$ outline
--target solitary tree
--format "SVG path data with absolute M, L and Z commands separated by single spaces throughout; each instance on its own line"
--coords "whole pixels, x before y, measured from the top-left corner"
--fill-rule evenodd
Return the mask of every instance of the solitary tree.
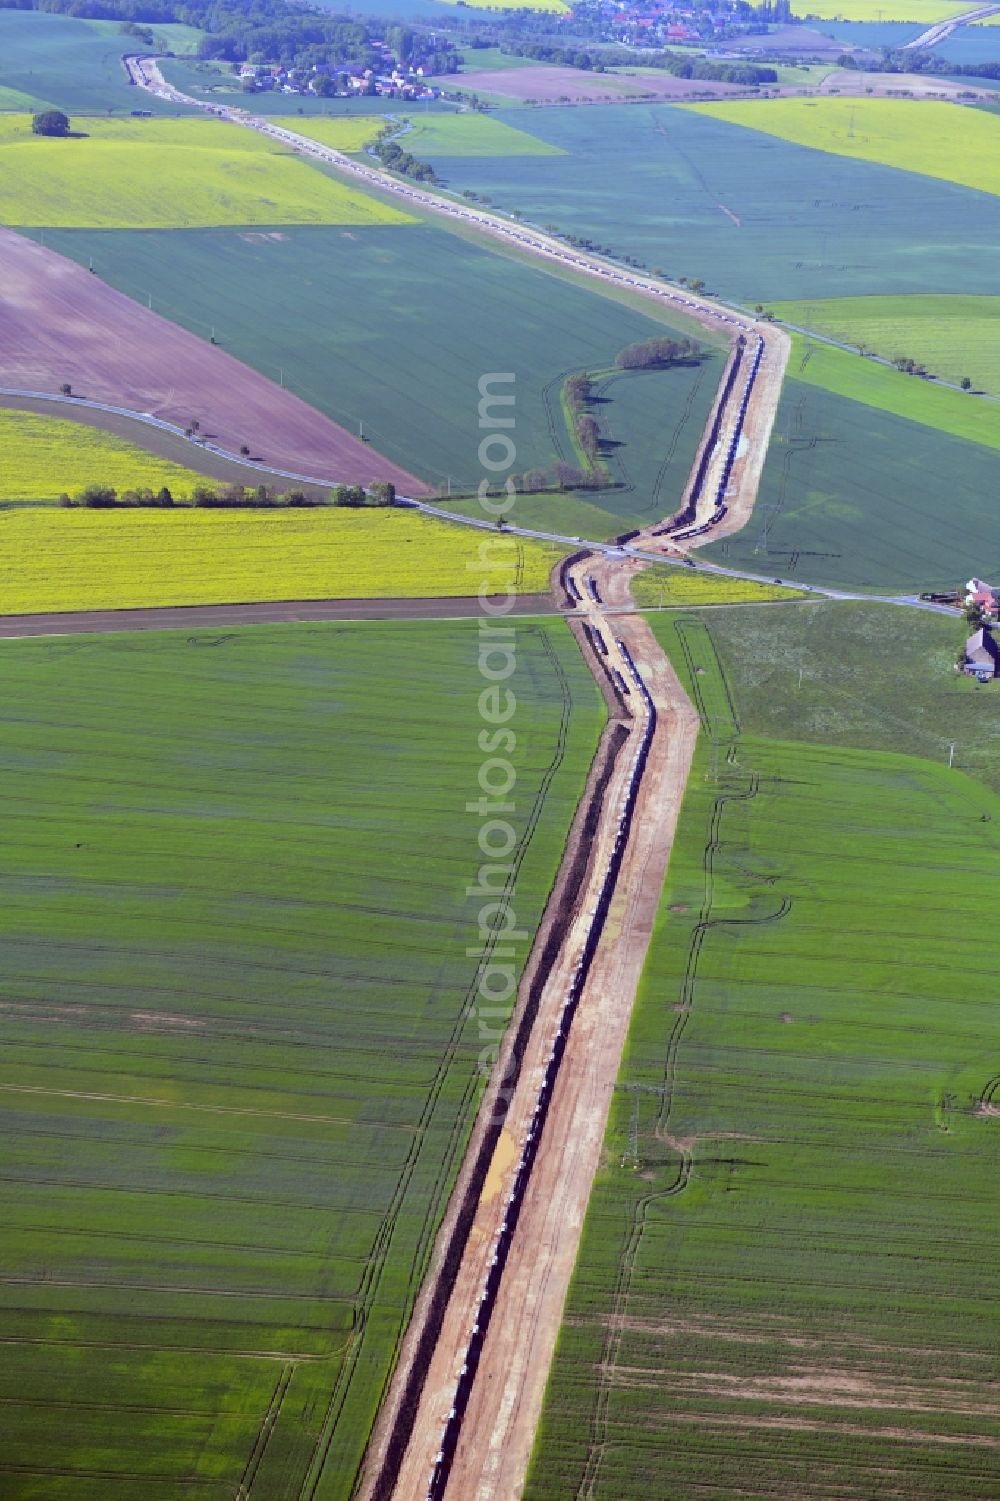
M 967 375 L 961 379 L 960 383 L 962 391 L 970 391 L 972 388 L 972 381 Z
M 66 397 L 72 396 L 72 391 L 71 384 L 67 382 L 63 382 L 60 388 L 61 394 Z
M 70 119 L 66 114 L 58 110 L 49 110 L 32 115 L 32 133 L 43 136 L 64 137 L 69 133 Z
M 588 458 L 592 461 L 596 458 L 599 446 L 599 431 L 597 423 L 591 415 L 586 414 L 578 417 L 576 425 L 577 433 L 581 448 Z

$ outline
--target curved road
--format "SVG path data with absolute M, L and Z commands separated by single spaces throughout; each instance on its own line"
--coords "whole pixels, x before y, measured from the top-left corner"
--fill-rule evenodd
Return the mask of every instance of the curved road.
M 1000 12 L 1000 5 L 988 3 L 938 22 L 904 45 L 902 50 L 912 50 L 932 48 L 953 33 L 959 27 Z

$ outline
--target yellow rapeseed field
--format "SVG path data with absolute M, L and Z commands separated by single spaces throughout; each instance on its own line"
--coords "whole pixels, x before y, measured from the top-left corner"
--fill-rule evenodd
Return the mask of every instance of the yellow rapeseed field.
M 351 115 L 341 116 L 311 116 L 274 117 L 274 123 L 334 149 L 349 153 L 360 153 L 366 144 L 374 139 L 387 122 L 386 116 Z M 404 103 L 399 106 L 402 113 L 408 107 Z
M 553 547 L 437 522 L 405 510 L 347 512 L 339 510 L 219 511 L 196 509 L 169 512 L 120 510 L 104 511 L 28 508 L 0 513 L 0 614 L 194 604 L 328 598 L 469 596 L 488 578 L 490 590 L 544 591 L 557 550 Z
M 632 581 L 632 592 L 638 604 L 647 607 L 660 606 L 685 606 L 759 603 L 803 598 L 801 591 L 770 584 L 759 584 L 751 581 L 705 572 L 700 572 L 677 566 L 654 567 L 639 573 Z
M 911 22 L 929 26 L 938 21 L 949 19 L 973 8 L 959 0 L 797 0 L 791 9 L 797 17 L 813 17 L 827 21 L 840 20 L 850 22 Z
M 267 137 L 221 121 L 192 119 L 112 120 L 81 118 L 71 122 L 85 133 L 79 138 L 44 138 L 31 135 L 28 115 L 0 118 L 0 221 L 17 227 L 90 228 L 180 228 L 264 224 L 381 225 L 411 223 L 411 217 L 316 169 Z
M 1000 194 L 1000 116 L 946 102 L 867 98 L 857 99 L 825 98 L 793 98 L 682 106 L 706 115 L 830 153 L 874 162 L 941 179 L 994 194 Z
M 86 424 L 0 408 L 0 502 L 54 502 L 63 491 L 71 493 L 91 483 L 108 484 L 118 490 L 148 487 L 158 489 L 165 485 L 176 495 L 189 495 L 194 485 L 204 482 L 204 476 L 156 456 L 128 442 Z

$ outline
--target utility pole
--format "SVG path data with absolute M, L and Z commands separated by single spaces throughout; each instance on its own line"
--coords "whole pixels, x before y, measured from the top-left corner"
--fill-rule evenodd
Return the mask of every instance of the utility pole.
M 953 741 L 949 742 L 949 751 L 948 766 L 950 770 L 953 767 L 954 755 L 957 742 Z

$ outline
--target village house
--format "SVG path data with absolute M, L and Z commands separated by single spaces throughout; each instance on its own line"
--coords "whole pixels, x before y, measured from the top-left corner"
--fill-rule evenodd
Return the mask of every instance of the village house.
M 969 637 L 966 644 L 963 670 L 966 675 L 973 676 L 980 682 L 991 681 L 1000 674 L 1000 650 L 988 627 L 984 626 Z
M 994 618 L 998 615 L 998 591 L 993 588 L 980 579 L 974 577 L 967 582 L 965 600 L 966 607 L 977 606 L 984 616 Z

